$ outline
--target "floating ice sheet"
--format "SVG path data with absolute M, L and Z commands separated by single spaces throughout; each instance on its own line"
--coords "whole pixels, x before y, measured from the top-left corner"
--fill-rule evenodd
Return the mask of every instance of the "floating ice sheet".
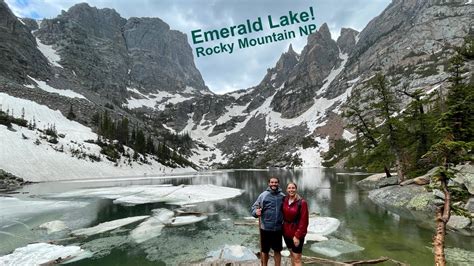
M 178 226 L 190 224 L 199 222 L 204 220 L 207 219 L 207 216 L 199 216 L 193 215 L 190 215 L 186 216 L 178 216 L 171 219 L 171 221 L 170 225 L 173 226 Z
M 185 205 L 203 202 L 215 201 L 223 199 L 232 198 L 242 194 L 242 190 L 233 188 L 210 185 L 182 185 L 178 186 L 164 185 L 143 185 L 141 186 L 119 187 L 111 187 L 79 190 L 56 194 L 50 197 L 57 198 L 101 198 L 114 199 L 114 203 L 125 205 L 133 205 L 149 203 L 166 202 L 170 204 Z
M 156 209 L 152 211 L 155 214 L 139 225 L 133 230 L 131 231 L 130 236 L 136 243 L 141 243 L 158 236 L 161 234 L 162 229 L 166 224 L 170 223 L 174 215 L 174 212 L 166 209 Z
M 87 203 L 79 202 L 62 201 L 44 200 L 35 199 L 33 200 L 24 200 L 16 198 L 0 197 L 0 227 L 5 227 L 11 224 L 17 223 L 14 221 L 27 219 L 33 216 L 49 212 L 56 211 L 64 209 L 70 209 L 83 207 L 87 205 Z
M 316 234 L 325 236 L 330 234 L 335 231 L 336 231 L 340 224 L 340 222 L 338 219 L 330 217 L 318 217 L 312 218 L 310 217 L 309 221 L 308 232 Z
M 312 244 L 310 249 L 315 252 L 329 257 L 336 257 L 342 254 L 361 251 L 365 249 L 364 248 L 354 244 L 346 242 L 342 240 L 336 239 L 331 239 L 329 240 Z
M 319 242 L 328 240 L 328 238 L 324 236 L 317 234 L 312 233 L 308 233 L 305 238 L 305 242 L 308 241 L 314 241 Z
M 149 217 L 150 216 L 147 215 L 143 216 L 139 216 L 129 217 L 121 219 L 105 222 L 97 225 L 93 227 L 86 228 L 75 230 L 71 233 L 74 235 L 83 236 L 89 236 L 102 233 L 107 232 L 126 225 L 142 220 L 143 220 Z
M 55 245 L 43 243 L 35 243 L 19 248 L 15 249 L 13 253 L 0 257 L 0 265 L 6 265 L 4 266 L 13 265 L 37 265 L 49 262 L 60 258 L 64 259 L 69 258 L 76 260 L 83 259 L 91 256 L 91 253 L 82 249 L 78 246 L 65 246 Z

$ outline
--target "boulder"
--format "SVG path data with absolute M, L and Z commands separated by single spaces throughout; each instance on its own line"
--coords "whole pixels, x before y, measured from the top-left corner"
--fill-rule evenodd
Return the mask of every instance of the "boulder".
M 423 192 L 413 196 L 413 197 L 408 203 L 405 207 L 411 210 L 425 212 L 430 212 L 434 213 L 435 210 L 437 205 L 442 205 L 444 202 L 444 200 L 437 198 L 436 198 L 434 193 L 427 192 Z
M 222 260 L 230 262 L 237 262 L 254 260 L 258 260 L 258 258 L 253 251 L 246 247 L 237 245 L 225 245 L 224 247 L 218 250 L 212 251 L 208 253 L 208 257 L 206 260 L 207 262 L 218 261 L 222 261 Z
M 471 213 L 474 213 L 474 197 L 473 197 L 469 198 L 469 199 L 465 205 L 464 208 Z
M 438 168 L 439 167 L 435 167 L 430 170 L 424 175 L 411 179 L 406 180 L 399 185 L 407 185 L 415 183 L 415 184 L 420 185 L 426 185 L 430 183 L 431 179 L 436 172 Z
M 460 184 L 464 185 L 471 195 L 474 195 L 474 166 L 466 164 L 467 165 L 456 166 L 456 170 L 460 171 L 456 173 L 454 181 L 459 184 Z
M 427 193 L 427 192 L 423 187 L 415 185 L 410 185 L 406 186 L 393 186 L 385 187 L 377 189 L 370 191 L 368 197 L 375 203 L 393 210 L 398 210 L 405 209 L 409 202 L 413 199 L 414 195 L 419 195 L 425 193 L 429 194 L 433 197 L 431 193 Z M 423 197 L 429 197 L 427 194 Z M 416 206 L 420 206 L 418 203 Z
M 366 190 L 370 190 L 388 186 L 393 185 L 397 185 L 398 183 L 398 176 L 395 176 L 397 175 L 393 173 L 391 177 L 386 177 L 385 173 L 379 173 L 370 176 L 362 180 L 357 182 L 357 186 L 362 189 Z
M 455 215 L 451 215 L 449 220 L 447 224 L 447 228 L 452 229 L 464 235 L 468 235 L 468 236 L 473 234 L 472 230 L 470 230 L 471 221 L 469 218 L 462 216 Z
M 47 222 L 40 225 L 39 228 L 44 229 L 47 231 L 47 234 L 51 234 L 54 233 L 68 231 L 69 229 L 69 227 L 62 221 L 58 220 L 54 220 L 54 221 Z
M 455 265 L 471 265 L 474 260 L 474 252 L 458 248 L 446 248 L 445 251 L 446 259 L 448 263 L 448 264 Z

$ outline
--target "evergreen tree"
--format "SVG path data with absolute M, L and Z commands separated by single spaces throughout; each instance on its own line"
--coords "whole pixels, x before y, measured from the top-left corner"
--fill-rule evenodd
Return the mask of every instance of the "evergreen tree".
M 370 105 L 375 111 L 376 116 L 382 123 L 381 127 L 383 130 L 382 134 L 387 138 L 390 150 L 395 156 L 395 161 L 399 182 L 404 181 L 404 169 L 403 156 L 399 136 L 401 124 L 399 122 L 399 108 L 397 99 L 394 91 L 390 89 L 389 84 L 384 75 L 378 73 L 370 82 L 371 87 L 374 94 L 374 100 Z
M 459 51 L 472 49 L 472 42 L 464 44 L 471 48 L 461 48 L 456 55 L 450 61 L 451 64 L 449 69 L 451 73 L 450 80 L 452 84 L 448 92 L 446 103 L 446 110 L 439 119 L 437 129 L 442 137 L 440 141 L 433 145 L 426 156 L 439 164 L 439 168 L 435 176 L 435 180 L 439 185 L 440 189 L 444 192 L 445 198 L 444 205 L 436 210 L 436 231 L 433 241 L 436 265 L 446 265 L 444 249 L 444 243 L 446 231 L 446 225 L 449 220 L 452 206 L 451 201 L 452 193 L 447 185 L 450 179 L 454 177 L 453 167 L 462 162 L 469 161 L 473 162 L 474 136 L 474 123 L 473 118 L 474 113 L 473 109 L 474 103 L 474 87 L 471 83 L 467 84 L 463 82 L 464 63 L 469 57 L 464 56 Z
M 134 148 L 138 153 L 145 154 L 146 142 L 144 134 L 142 130 L 138 129 L 136 134 L 136 138 Z
M 67 119 L 72 120 L 76 118 L 76 116 L 73 110 L 73 107 L 71 103 L 69 110 L 69 111 L 66 117 Z
M 369 170 L 377 170 L 378 166 L 383 169 L 387 177 L 391 176 L 389 169 L 391 163 L 390 156 L 387 149 L 380 147 L 384 146 L 380 138 L 381 134 L 380 130 L 376 125 L 374 118 L 374 113 L 368 104 L 364 104 L 368 101 L 362 97 L 362 90 L 355 90 L 351 96 L 351 101 L 347 104 L 346 109 L 343 115 L 348 119 L 348 127 L 352 128 L 356 131 L 357 139 L 355 157 L 349 160 L 351 166 L 368 165 Z M 370 160 L 371 157 L 376 160 Z M 374 154 L 378 156 L 370 156 Z M 374 169 L 369 169 L 373 167 Z

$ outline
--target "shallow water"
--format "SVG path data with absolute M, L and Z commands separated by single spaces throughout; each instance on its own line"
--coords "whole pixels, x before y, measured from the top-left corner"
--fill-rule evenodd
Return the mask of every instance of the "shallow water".
M 430 228 L 428 223 L 397 215 L 375 205 L 367 198 L 367 193 L 357 189 L 355 182 L 365 177 L 364 175 L 336 175 L 336 169 L 315 169 L 262 171 L 245 170 L 208 172 L 201 175 L 193 175 L 162 179 L 123 179 L 111 181 L 75 182 L 60 182 L 35 184 L 25 187 L 15 197 L 25 199 L 38 200 L 60 192 L 88 188 L 115 186 L 171 184 L 211 184 L 243 189 L 244 193 L 236 198 L 196 204 L 190 210 L 212 213 L 216 213 L 203 221 L 195 224 L 176 227 L 165 227 L 159 236 L 139 244 L 130 240 L 129 233 L 137 224 L 130 225 L 123 228 L 91 237 L 64 241 L 62 244 L 79 244 L 82 248 L 95 252 L 95 256 L 69 265 L 174 265 L 204 259 L 209 252 L 220 248 L 226 244 L 241 245 L 257 250 L 259 245 L 257 228 L 253 226 L 235 225 L 233 221 L 240 221 L 250 215 L 249 208 L 258 195 L 266 188 L 267 179 L 271 174 L 280 177 L 281 184 L 285 184 L 289 181 L 297 181 L 299 193 L 308 201 L 310 211 L 339 219 L 342 223 L 338 230 L 329 236 L 363 247 L 363 251 L 348 253 L 332 258 L 337 260 L 372 259 L 385 256 L 414 265 L 433 265 L 433 256 L 431 250 L 431 240 L 434 230 Z M 140 215 L 150 215 L 152 209 L 160 208 L 175 209 L 180 207 L 164 203 L 145 204 L 134 206 L 123 206 L 114 204 L 108 199 L 60 199 L 62 200 L 86 202 L 86 206 L 75 204 L 73 208 L 12 219 L 14 225 L 6 226 L 5 220 L 0 229 L 0 254 L 6 254 L 29 243 L 48 239 L 44 232 L 34 229 L 40 224 L 53 220 L 63 220 L 73 229 L 81 228 L 116 219 Z M 474 239 L 448 233 L 446 246 L 470 250 L 474 245 Z M 310 242 L 304 248 L 303 255 L 325 257 L 310 250 Z

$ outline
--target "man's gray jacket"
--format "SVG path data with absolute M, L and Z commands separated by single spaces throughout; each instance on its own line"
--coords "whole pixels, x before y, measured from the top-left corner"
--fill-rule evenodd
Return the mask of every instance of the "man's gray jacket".
M 252 206 L 251 211 L 253 217 L 258 218 L 256 214 L 256 209 L 260 207 L 262 208 L 261 223 L 261 229 L 269 231 L 275 231 L 282 230 L 283 216 L 282 209 L 283 199 L 285 195 L 279 187 L 277 191 L 273 191 L 269 186 L 265 191 L 260 194 L 256 201 Z

